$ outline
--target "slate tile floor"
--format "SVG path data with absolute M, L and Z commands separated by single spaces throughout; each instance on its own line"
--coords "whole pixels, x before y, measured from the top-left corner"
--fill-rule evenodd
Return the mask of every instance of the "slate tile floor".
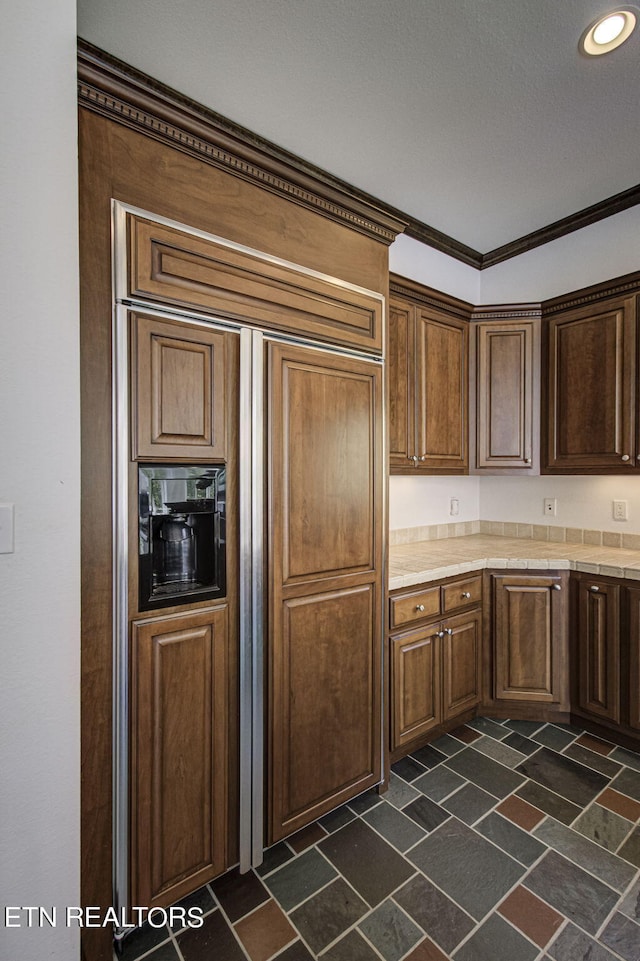
M 140 929 L 124 944 L 123 961 L 311 961 L 640 961 L 640 756 L 569 726 L 479 718 L 394 765 L 389 791 L 382 797 L 370 791 L 266 852 L 263 866 L 243 877 L 233 871 L 185 899 L 206 911 L 204 925 L 196 930 Z

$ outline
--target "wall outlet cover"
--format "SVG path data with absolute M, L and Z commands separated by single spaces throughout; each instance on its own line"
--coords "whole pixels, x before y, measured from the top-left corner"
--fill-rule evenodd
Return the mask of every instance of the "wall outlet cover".
M 547 516 L 556 516 L 557 512 L 557 498 L 544 498 L 544 514 Z
M 628 500 L 613 500 L 613 520 L 624 521 L 628 520 Z

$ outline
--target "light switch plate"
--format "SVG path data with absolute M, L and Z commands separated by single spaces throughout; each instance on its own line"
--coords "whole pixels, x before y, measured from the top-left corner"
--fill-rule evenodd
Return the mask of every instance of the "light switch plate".
M 0 553 L 14 553 L 14 504 L 0 504 Z

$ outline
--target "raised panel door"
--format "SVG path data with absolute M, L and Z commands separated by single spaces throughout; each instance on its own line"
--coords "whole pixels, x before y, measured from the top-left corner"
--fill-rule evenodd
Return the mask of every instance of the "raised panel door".
M 415 308 L 411 304 L 400 301 L 391 301 L 389 308 L 389 331 L 387 343 L 387 365 L 389 400 L 389 450 L 390 466 L 405 470 L 414 466 L 415 442 L 414 415 L 415 411 L 414 388 L 414 363 L 412 346 L 413 340 Z
M 473 611 L 466 614 L 448 618 L 442 624 L 443 637 L 442 642 L 442 716 L 445 721 L 477 705 L 480 701 L 482 619 L 480 611 Z
M 478 324 L 476 328 L 477 344 L 477 396 L 476 403 L 477 425 L 477 440 L 476 463 L 478 468 L 492 468 L 532 470 L 534 457 L 534 325 L 525 322 L 516 324 Z
M 418 467 L 428 471 L 437 470 L 463 472 L 468 469 L 468 323 L 434 312 L 419 310 L 417 314 L 415 340 L 416 386 L 416 452 L 418 459 Z
M 548 333 L 549 346 L 548 467 L 574 470 L 615 468 L 621 470 L 634 468 L 636 454 L 634 442 L 635 316 L 635 298 L 618 299 L 605 304 L 579 309 L 549 320 Z
M 580 709 L 593 715 L 620 723 L 620 649 L 619 586 L 591 578 L 578 581 L 578 626 L 577 647 L 578 669 L 578 702 Z
M 560 702 L 564 697 L 563 668 L 565 661 L 566 634 L 563 613 L 563 591 L 559 578 L 536 576 L 527 577 L 493 575 L 494 686 L 496 700 Z
M 177 321 L 163 320 L 149 315 L 132 313 L 130 317 L 131 326 L 132 386 L 132 460 L 176 461 L 223 460 L 226 456 L 226 333 Z
M 438 725 L 441 721 L 440 639 L 441 629 L 439 623 L 412 634 L 391 639 L 391 681 L 392 699 L 391 746 L 393 750 L 419 737 Z
M 131 769 L 132 791 L 131 822 L 131 903 L 149 906 L 171 904 L 226 869 L 229 712 L 227 694 L 227 608 L 211 610 L 133 622 L 132 629 Z
M 640 588 L 627 588 L 629 638 L 629 723 L 632 728 L 640 731 Z

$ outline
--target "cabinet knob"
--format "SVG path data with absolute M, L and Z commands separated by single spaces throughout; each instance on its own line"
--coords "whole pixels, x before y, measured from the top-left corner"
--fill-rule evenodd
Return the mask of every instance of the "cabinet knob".
M 554 583 L 553 588 L 556 591 L 560 591 L 562 590 L 562 586 L 559 584 L 555 584 Z
M 409 460 L 413 461 L 414 466 L 416 466 L 418 459 L 417 455 L 407 455 Z
M 623 454 L 621 458 L 623 460 L 621 461 L 627 462 L 630 460 L 630 456 L 627 454 Z
M 463 592 L 462 593 L 462 598 L 466 599 L 470 599 L 471 597 L 471 593 L 467 591 Z
M 530 464 L 532 459 L 529 457 L 525 458 L 525 464 Z
M 449 628 L 448 628 L 443 632 L 450 636 L 453 634 L 453 629 Z
M 591 592 L 599 592 L 600 589 L 599 586 L 595 585 L 591 585 L 589 589 L 590 589 Z
M 419 457 L 419 461 L 422 462 L 426 461 L 428 455 L 424 454 Z
M 424 604 L 418 604 L 416 607 L 416 611 L 419 612 L 424 612 L 425 608 Z
M 444 637 L 444 631 L 438 631 L 440 632 L 436 632 L 435 636 L 439 637 L 440 638 Z

